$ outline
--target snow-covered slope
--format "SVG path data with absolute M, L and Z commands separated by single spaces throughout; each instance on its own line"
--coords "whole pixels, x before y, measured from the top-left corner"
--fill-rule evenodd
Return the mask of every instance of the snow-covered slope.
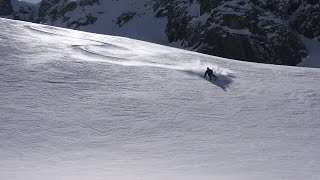
M 132 39 L 94 34 L 23 22 L 0 19 L 0 175 L 0 179 L 30 180 L 41 179 L 70 179 L 81 180 L 110 179 L 179 180 L 183 179 L 220 180 L 320 180 L 320 92 L 320 69 L 280 66 L 240 62 L 162 46 Z M 212 67 L 218 76 L 217 82 L 209 82 L 201 77 L 207 66 Z

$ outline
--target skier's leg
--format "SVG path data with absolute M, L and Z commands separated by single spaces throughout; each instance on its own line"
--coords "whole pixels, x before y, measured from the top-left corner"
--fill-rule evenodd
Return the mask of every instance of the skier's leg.
M 214 80 L 218 79 L 217 78 L 217 76 L 215 75 L 213 75 Z

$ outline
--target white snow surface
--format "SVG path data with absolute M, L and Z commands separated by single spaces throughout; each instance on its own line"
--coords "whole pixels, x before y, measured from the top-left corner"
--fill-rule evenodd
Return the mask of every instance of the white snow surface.
M 320 69 L 270 65 L 236 61 L 163 46 L 127 38 L 95 34 L 5 19 L 0 19 L 0 180 L 63 180 L 115 180 L 200 180 L 320 180 Z M 207 66 L 212 67 L 218 77 L 217 81 L 211 82 L 202 78 Z

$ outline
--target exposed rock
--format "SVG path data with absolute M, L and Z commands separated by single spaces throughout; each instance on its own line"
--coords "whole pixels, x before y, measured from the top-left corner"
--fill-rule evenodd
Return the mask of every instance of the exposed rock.
M 13 11 L 11 3 L 11 0 L 0 0 L 0 16 L 5 16 L 12 15 Z
M 251 61 L 277 64 L 294 65 L 300 62 L 302 57 L 306 55 L 307 51 L 295 31 L 291 29 L 279 18 L 265 10 L 258 7 L 253 3 L 249 1 L 200 1 L 200 12 L 191 14 L 189 10 L 190 6 L 196 6 L 196 4 L 192 5 L 189 0 L 180 1 L 172 1 L 169 4 L 164 1 L 160 1 L 154 6 L 158 17 L 168 17 L 168 22 L 166 32 L 170 42 L 179 42 L 183 47 L 196 50 L 203 53 L 235 59 Z
M 85 25 L 93 24 L 97 19 L 96 17 L 92 16 L 92 14 L 90 13 L 83 18 L 81 18 L 76 21 L 74 21 L 68 22 L 67 27 L 74 28 L 72 29 L 77 29 L 82 26 L 87 26 Z M 70 19 L 66 20 L 67 21 Z
M 320 4 L 319 0 L 309 0 L 304 3 L 301 4 L 299 9 L 295 14 L 291 20 L 290 24 L 293 29 L 297 30 L 297 32 L 303 35 L 308 38 L 312 39 L 316 39 L 320 42 Z
M 61 23 L 65 23 L 67 28 L 77 29 L 82 26 L 86 26 L 87 25 L 92 24 L 98 19 L 91 14 L 93 13 L 88 12 L 76 18 L 77 17 L 72 17 L 68 15 L 68 12 L 71 12 L 75 10 L 78 10 L 86 6 L 91 6 L 95 4 L 99 4 L 99 0 L 80 0 L 76 1 L 60 0 L 43 0 L 41 3 L 39 10 L 39 17 L 38 21 L 44 23 L 42 22 L 48 23 L 52 25 L 55 25 L 59 19 L 61 19 Z
M 121 14 L 118 18 L 117 17 L 116 24 L 118 24 L 120 28 L 122 26 L 125 24 L 135 17 L 137 14 L 136 12 L 129 11 L 129 12 Z

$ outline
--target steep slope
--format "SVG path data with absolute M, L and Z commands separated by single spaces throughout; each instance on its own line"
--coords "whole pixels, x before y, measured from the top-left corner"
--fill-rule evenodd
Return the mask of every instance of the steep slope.
M 123 36 L 177 47 L 218 56 L 241 60 L 276 64 L 295 65 L 301 62 L 301 59 L 306 57 L 308 53 L 306 48 L 300 39 L 297 32 L 309 38 L 317 38 L 320 32 L 319 21 L 319 2 L 310 0 L 293 1 L 257 0 L 163 0 L 140 0 L 110 1 L 92 0 L 88 1 L 78 0 L 74 1 L 52 0 L 43 0 L 40 8 L 39 21 L 46 24 L 98 33 Z
M 126 38 L 94 34 L 42 25 L 16 21 L 0 19 L 0 159 L 0 179 L 52 179 L 56 180 L 63 179 L 105 179 L 130 180 L 135 179 L 156 180 L 160 179 L 177 180 L 210 180 L 214 179 L 231 180 L 314 180 L 320 178 L 320 129 L 320 96 L 319 83 L 320 69 L 278 66 L 235 61 L 191 52 Z M 216 82 L 210 82 L 202 78 L 206 66 L 212 67 L 219 78 Z
M 154 17 L 154 12 L 152 7 L 153 3 L 149 0 L 143 0 L 135 1 L 137 0 L 121 1 L 101 1 L 97 0 L 87 1 L 70 1 L 48 0 L 42 2 L 39 11 L 39 22 L 56 26 L 63 27 L 104 34 L 124 36 L 147 41 L 163 44 L 168 44 L 164 29 L 166 25 L 166 21 L 162 19 L 158 19 Z

